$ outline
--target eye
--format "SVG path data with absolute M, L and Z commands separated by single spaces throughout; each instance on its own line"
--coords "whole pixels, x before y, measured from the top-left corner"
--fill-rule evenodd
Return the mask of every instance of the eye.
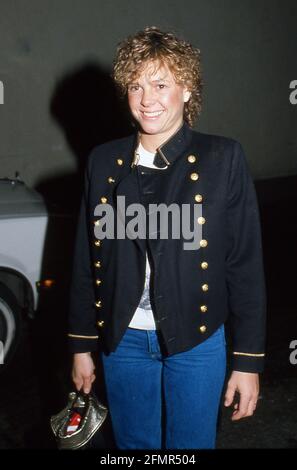
M 159 89 L 163 89 L 167 86 L 165 84 L 158 84 Z
M 128 87 L 128 91 L 134 93 L 132 92 L 137 92 L 139 89 L 140 88 L 139 85 L 129 85 Z

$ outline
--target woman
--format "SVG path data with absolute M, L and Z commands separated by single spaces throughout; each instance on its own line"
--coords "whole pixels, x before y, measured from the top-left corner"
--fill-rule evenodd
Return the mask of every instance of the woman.
M 117 446 L 122 449 L 152 449 L 215 448 L 218 410 L 225 377 L 226 361 L 224 323 L 230 315 L 233 336 L 232 369 L 225 393 L 225 406 L 233 405 L 232 421 L 253 415 L 259 394 L 259 372 L 263 370 L 265 326 L 265 285 L 263 269 L 260 225 L 255 191 L 241 145 L 232 139 L 195 132 L 192 127 L 201 110 L 201 94 L 202 86 L 199 50 L 173 34 L 149 27 L 122 42 L 119 46 L 114 64 L 114 79 L 123 95 L 127 96 L 130 111 L 138 130 L 134 135 L 95 147 L 89 158 L 77 237 L 70 302 L 69 341 L 74 357 L 72 376 L 77 388 L 89 392 L 95 377 L 91 352 L 99 349 L 103 364 L 109 410 Z M 152 215 L 157 213 L 160 204 L 167 208 L 173 206 L 175 215 L 191 214 L 191 223 L 201 236 L 185 249 L 185 219 L 179 219 L 176 226 L 183 228 L 181 236 L 164 236 L 165 211 L 161 212 L 160 230 L 150 225 Z M 124 236 L 105 237 L 100 228 L 104 219 L 99 217 L 107 206 L 117 213 L 117 229 L 124 217 Z M 135 236 L 135 225 L 124 210 L 116 204 L 121 196 L 130 209 L 143 207 L 145 216 L 139 219 L 143 230 Z M 240 402 L 235 404 L 235 392 L 239 392 Z

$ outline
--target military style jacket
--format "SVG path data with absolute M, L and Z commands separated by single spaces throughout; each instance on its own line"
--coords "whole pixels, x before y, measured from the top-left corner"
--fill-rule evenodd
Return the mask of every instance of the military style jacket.
M 149 170 L 137 165 L 135 149 L 138 143 L 138 134 L 112 141 L 96 147 L 89 156 L 85 177 L 85 183 L 75 245 L 69 315 L 69 345 L 72 352 L 94 351 L 100 346 L 107 353 L 115 350 L 125 332 L 140 301 L 145 281 L 145 253 L 149 252 L 152 265 L 152 303 L 155 320 L 165 353 L 169 355 L 187 350 L 206 340 L 229 317 L 232 329 L 232 369 L 246 372 L 261 372 L 263 368 L 265 339 L 266 294 L 262 254 L 261 232 L 256 194 L 245 156 L 240 144 L 233 139 L 196 132 L 184 123 L 179 130 L 157 150 L 154 163 L 164 170 Z M 163 239 L 159 236 L 151 240 L 147 231 L 144 238 L 135 237 L 97 239 L 95 229 L 103 219 L 95 208 L 105 204 L 111 206 L 127 228 L 132 215 L 123 221 L 124 213 L 117 208 L 118 195 L 124 197 L 126 207 L 136 203 L 144 205 L 148 211 L 148 203 L 187 205 L 191 210 L 200 205 L 201 212 L 193 224 L 199 224 L 203 233 L 195 249 L 184 250 L 185 237 Z

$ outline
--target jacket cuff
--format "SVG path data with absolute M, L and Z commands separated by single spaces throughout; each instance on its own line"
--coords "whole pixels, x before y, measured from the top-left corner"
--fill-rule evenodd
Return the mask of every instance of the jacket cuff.
M 264 368 L 265 360 L 265 353 L 259 354 L 247 353 L 233 352 L 231 359 L 231 369 L 236 371 L 254 373 L 259 373 L 263 372 Z
M 86 336 L 80 335 L 68 334 L 68 348 L 71 353 L 80 353 L 96 351 L 98 348 L 98 342 L 99 336 Z

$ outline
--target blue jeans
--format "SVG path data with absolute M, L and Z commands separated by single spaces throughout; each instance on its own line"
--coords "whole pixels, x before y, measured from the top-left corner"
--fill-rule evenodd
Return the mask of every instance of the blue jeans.
M 168 356 L 161 354 L 157 333 L 153 330 L 127 329 L 115 352 L 106 355 L 101 351 L 109 410 L 116 443 L 119 449 L 198 449 L 215 447 L 217 418 L 226 369 L 226 353 L 224 327 L 223 324 L 215 333 L 202 343 L 189 350 Z

